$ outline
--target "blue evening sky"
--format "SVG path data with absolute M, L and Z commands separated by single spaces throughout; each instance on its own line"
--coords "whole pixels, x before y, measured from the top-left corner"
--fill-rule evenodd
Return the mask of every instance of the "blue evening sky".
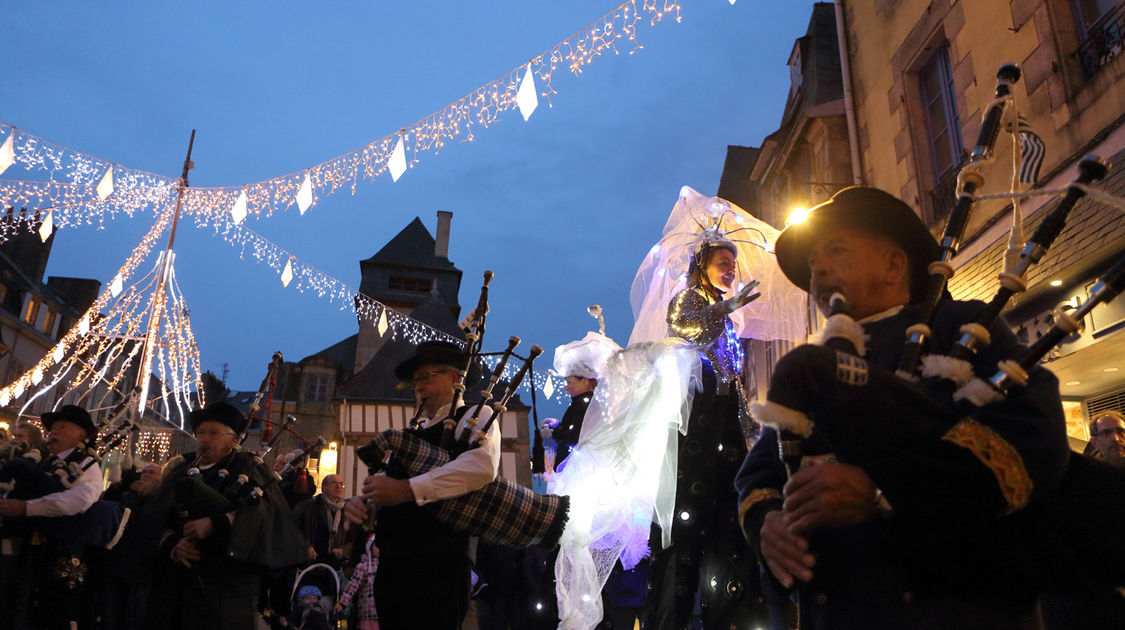
M 714 195 L 728 144 L 756 145 L 778 126 L 788 87 L 787 56 L 808 25 L 812 2 L 685 0 L 681 21 L 639 26 L 642 50 L 633 55 L 602 56 L 577 77 L 558 69 L 552 108 L 545 101 L 526 124 L 514 111 L 491 128 L 476 128 L 474 142 L 447 145 L 439 155 L 427 154 L 395 184 L 387 176 L 320 200 L 304 217 L 293 209 L 251 226 L 310 263 L 357 287 L 360 260 L 370 256 L 417 215 L 434 232 L 436 210 L 453 211 L 450 258 L 464 273 L 460 304 L 475 304 L 483 269 L 494 270 L 488 346 L 499 348 L 512 333 L 548 350 L 540 367 L 549 367 L 553 349 L 597 326 L 584 307 L 602 303 L 611 336 L 624 343 L 633 323 L 627 295 L 638 264 L 657 238 L 682 184 Z M 238 185 L 298 171 L 392 133 L 516 67 L 613 8 L 615 0 L 551 2 L 353 1 L 40 2 L 7 0 L 0 56 L 0 119 L 55 142 L 128 166 L 178 176 L 191 128 L 197 129 L 193 186 Z M 219 373 L 229 363 L 229 387 L 255 389 L 274 350 L 296 361 L 356 332 L 355 317 L 312 295 L 283 288 L 276 273 L 188 223 L 177 236 L 177 274 L 192 314 L 204 368 Z M 147 214 L 57 233 L 48 274 L 97 278 L 107 282 L 153 218 Z

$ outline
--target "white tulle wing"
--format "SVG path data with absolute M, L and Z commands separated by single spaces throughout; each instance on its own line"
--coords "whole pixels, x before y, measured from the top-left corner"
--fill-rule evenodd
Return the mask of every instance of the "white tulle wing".
M 556 477 L 551 492 L 571 496 L 569 520 L 562 537 L 556 567 L 556 581 L 562 629 L 591 630 L 602 618 L 601 589 L 618 558 L 629 569 L 647 554 L 651 521 L 661 526 L 666 547 L 670 542 L 671 521 L 675 498 L 678 432 L 685 431 L 693 395 L 700 377 L 700 350 L 680 340 L 671 339 L 652 343 L 634 344 L 610 358 L 585 417 L 579 442 Z

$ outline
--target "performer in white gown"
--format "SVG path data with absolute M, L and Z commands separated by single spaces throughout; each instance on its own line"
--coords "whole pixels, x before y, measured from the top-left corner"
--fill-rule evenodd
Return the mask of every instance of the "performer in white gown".
M 561 623 L 564 628 L 593 628 L 602 618 L 600 590 L 618 558 L 629 569 L 649 553 L 650 522 L 660 527 L 659 549 L 673 544 L 673 514 L 677 501 L 677 472 L 681 434 L 688 435 L 694 395 L 707 384 L 717 393 L 714 364 L 717 360 L 737 371 L 723 368 L 724 383 L 740 397 L 741 347 L 736 338 L 801 340 L 805 337 L 805 297 L 784 280 L 771 253 L 776 230 L 722 199 L 708 198 L 685 186 L 666 225 L 663 238 L 650 251 L 634 279 L 631 295 L 636 322 L 627 348 L 609 358 L 585 417 L 580 440 L 556 480 L 553 493 L 571 495 L 570 520 L 561 540 L 556 571 Z M 714 338 L 669 331 L 669 312 L 674 298 L 687 289 L 690 263 L 697 255 L 716 248 L 735 256 L 731 271 L 719 274 L 716 290 L 710 293 L 704 308 L 720 312 L 722 345 L 739 349 L 739 357 L 709 354 Z M 737 427 L 741 453 L 753 432 Z M 717 491 L 732 483 L 732 479 L 715 479 Z M 762 297 L 753 302 L 754 280 Z M 738 413 L 720 422 L 737 422 Z M 720 288 L 733 294 L 722 300 Z M 736 398 L 734 408 L 743 407 Z

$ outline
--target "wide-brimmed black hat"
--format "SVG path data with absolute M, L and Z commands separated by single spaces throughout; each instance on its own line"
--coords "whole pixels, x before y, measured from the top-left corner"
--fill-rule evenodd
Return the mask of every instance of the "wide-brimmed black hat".
M 65 405 L 58 411 L 46 412 L 42 414 L 40 419 L 45 428 L 49 431 L 54 423 L 61 420 L 69 422 L 85 430 L 88 439 L 97 436 L 97 430 L 88 411 L 81 407 L 76 405 Z
M 393 372 L 400 381 L 410 381 L 413 377 L 415 370 L 420 366 L 431 364 L 446 365 L 462 371 L 465 367 L 467 358 L 464 351 L 454 343 L 446 341 L 429 341 L 419 344 L 416 348 L 415 355 L 398 365 Z M 465 378 L 466 387 L 471 387 L 479 380 L 481 373 L 478 361 L 473 361 Z
M 775 246 L 776 257 L 780 267 L 789 280 L 805 291 L 809 291 L 810 281 L 809 252 L 815 241 L 834 229 L 845 227 L 858 229 L 887 236 L 901 246 L 908 256 L 911 269 L 911 301 L 921 298 L 929 279 L 928 264 L 940 258 L 940 247 L 926 226 L 908 205 L 899 199 L 879 189 L 859 186 L 842 189 L 827 201 L 811 209 L 806 220 L 790 225 L 778 236 Z
M 247 419 L 238 409 L 227 403 L 217 402 L 206 406 L 205 408 L 193 410 L 188 416 L 188 422 L 193 432 L 204 422 L 209 421 L 217 422 L 226 425 L 236 433 L 240 435 L 246 426 Z

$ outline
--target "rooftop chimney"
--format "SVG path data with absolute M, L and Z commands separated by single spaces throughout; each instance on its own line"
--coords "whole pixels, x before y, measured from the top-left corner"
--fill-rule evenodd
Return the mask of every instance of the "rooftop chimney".
M 434 253 L 436 257 L 448 258 L 449 243 L 450 225 L 452 216 L 452 212 L 444 211 L 437 211 L 437 226 Z

